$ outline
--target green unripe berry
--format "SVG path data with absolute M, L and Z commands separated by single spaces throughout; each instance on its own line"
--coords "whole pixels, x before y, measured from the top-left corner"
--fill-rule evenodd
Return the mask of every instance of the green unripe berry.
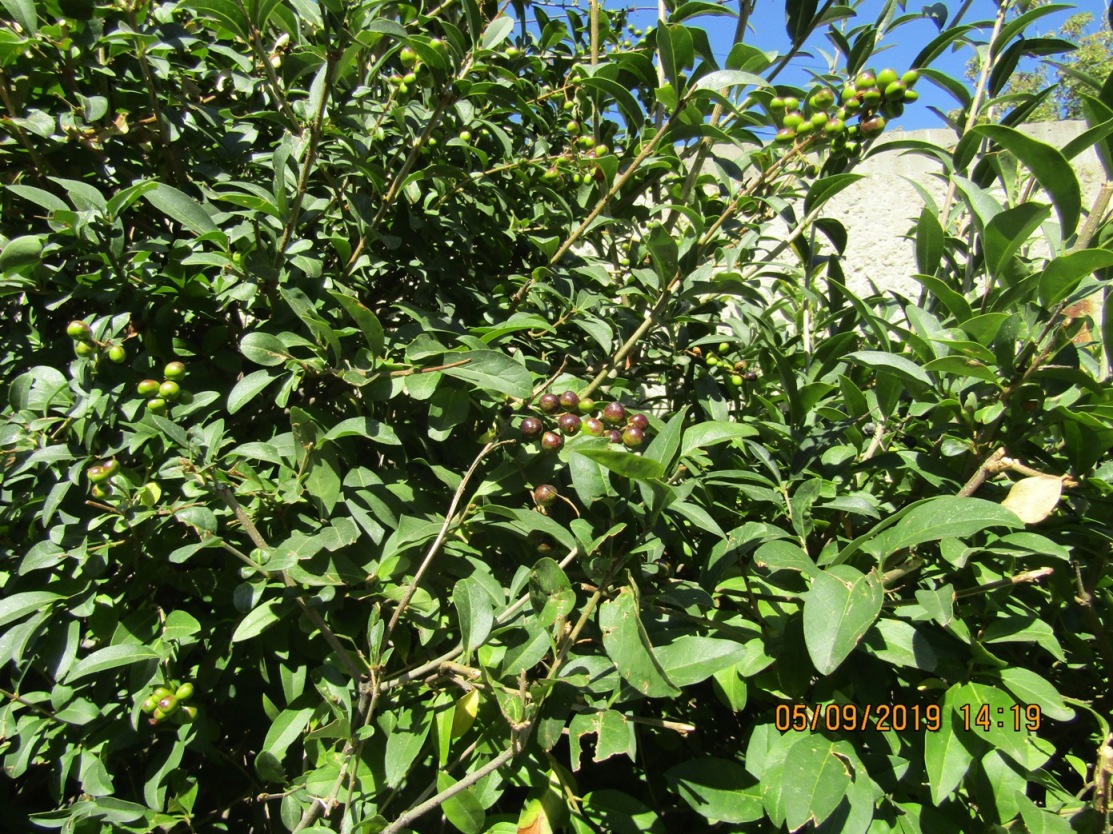
M 415 73 L 411 72 L 403 76 L 403 84 L 408 85 L 414 85 L 417 81 L 417 77 Z
M 718 347 L 719 354 L 725 354 L 729 352 L 731 348 L 730 344 L 726 342 L 721 342 Z
M 825 112 L 815 112 L 810 118 L 810 122 L 814 128 L 819 128 L 823 127 L 829 122 L 829 115 Z
M 914 69 L 910 69 L 902 75 L 900 80 L 909 88 L 910 88 L 918 81 L 919 75 L 918 71 Z
M 850 101 L 856 99 L 857 94 L 858 92 L 855 86 L 848 84 L 843 89 L 840 95 L 841 102 L 845 105 Z
M 174 696 L 179 700 L 186 700 L 192 697 L 194 690 L 194 685 L 190 682 L 186 682 L 179 686 Z
M 862 103 L 859 99 L 855 97 L 844 103 L 844 108 L 847 113 L 851 115 L 858 111 L 861 107 Z
M 842 134 L 845 129 L 845 123 L 840 119 L 829 120 L 825 127 L 825 133 L 829 136 L 836 136 Z
M 833 92 L 828 89 L 824 88 L 813 94 L 809 100 L 809 104 L 817 111 L 826 110 L 834 104 L 835 98 Z
M 470 142 L 472 139 L 472 135 L 470 131 L 466 130 L 462 130 L 459 134 L 459 139 L 464 142 Z
M 167 408 L 167 403 L 165 399 L 161 398 L 153 398 L 147 401 L 146 407 L 152 414 L 162 414 L 166 412 Z
M 786 111 L 794 111 L 799 109 L 800 103 L 799 99 L 792 96 L 788 96 L 783 99 Z
M 409 47 L 403 47 L 400 51 L 399 58 L 403 66 L 408 67 L 413 67 L 416 63 L 418 59 L 417 53 Z
M 581 130 L 581 126 L 579 122 L 575 120 L 571 120 L 565 124 L 565 129 L 569 134 L 574 136 L 579 134 Z
M 783 126 L 790 129 L 797 130 L 803 124 L 805 120 L 802 114 L 798 111 L 793 111 L 786 114 L 783 119 Z
M 149 714 L 155 711 L 158 706 L 158 700 L 153 695 L 146 698 L 142 703 L 140 708 L 145 713 Z
M 565 100 L 562 105 L 562 109 L 566 112 L 572 111 L 575 107 L 575 102 L 572 100 Z
M 100 465 L 104 472 L 109 476 L 115 474 L 119 468 L 119 462 L 115 459 L 110 459 L 102 462 Z
M 890 68 L 886 68 L 879 72 L 876 77 L 876 82 L 879 87 L 883 89 L 887 88 L 889 85 L 899 80 L 899 77 L 896 71 Z
M 743 383 L 743 379 L 741 375 L 737 374 L 733 374 L 730 378 L 730 384 L 734 387 L 740 387 Z
M 103 466 L 99 465 L 95 465 L 90 467 L 86 470 L 86 474 L 90 482 L 95 483 L 101 483 L 105 481 L 109 478 L 111 473 L 106 473 Z
M 188 705 L 182 705 L 178 711 L 173 716 L 175 722 L 179 724 L 185 724 L 193 722 L 199 714 L 199 710 L 196 706 Z
M 127 354 L 125 348 L 120 345 L 115 345 L 108 349 L 107 355 L 110 361 L 116 364 L 121 364 L 125 362 L 127 358 Z
M 398 86 L 398 92 L 400 96 L 404 96 L 408 95 L 409 87 L 403 83 Z
M 605 430 L 604 424 L 600 419 L 593 417 L 588 417 L 583 420 L 581 428 L 582 433 L 592 436 L 598 437 L 602 436 Z
M 891 83 L 884 88 L 884 95 L 887 100 L 898 101 L 903 99 L 906 91 L 906 86 L 899 80 Z
M 164 368 L 164 376 L 166 379 L 179 380 L 185 376 L 186 372 L 186 366 L 181 361 L 174 361 L 167 364 Z
M 86 322 L 76 320 L 70 322 L 66 329 L 67 335 L 74 340 L 83 340 L 90 339 L 92 334 L 91 328 Z
M 906 89 L 903 99 L 904 103 L 911 103 L 916 101 L 919 99 L 919 95 L 917 91 L 910 89 Z
M 137 392 L 142 396 L 151 396 L 159 392 L 160 384 L 157 380 L 150 379 L 146 379 L 137 384 Z
M 816 126 L 810 120 L 804 120 L 796 129 L 797 135 L 800 136 L 806 135 L 814 131 Z
M 178 707 L 178 700 L 173 694 L 158 701 L 158 707 L 164 714 L 169 715 L 173 713 Z
M 578 410 L 581 415 L 586 415 L 591 414 L 595 407 L 595 402 L 591 397 L 580 398 L 578 404 Z
M 776 111 L 784 111 L 786 108 L 785 99 L 778 97 L 774 97 L 769 104 L 770 109 Z
M 864 105 L 868 107 L 874 107 L 881 102 L 883 95 L 881 91 L 875 88 L 866 89 L 862 94 L 862 100 Z
M 796 136 L 795 130 L 785 127 L 777 132 L 775 139 L 778 143 L 790 143 L 794 141 Z
M 159 386 L 159 396 L 168 401 L 176 400 L 180 394 L 180 387 L 178 383 L 172 380 L 166 380 Z
M 855 79 L 855 85 L 858 91 L 858 93 L 875 86 L 877 82 L 876 77 L 873 73 L 867 70 L 858 74 Z
M 94 356 L 97 352 L 96 346 L 89 342 L 83 341 L 79 341 L 75 343 L 74 348 L 75 353 L 78 357 L 87 358 Z

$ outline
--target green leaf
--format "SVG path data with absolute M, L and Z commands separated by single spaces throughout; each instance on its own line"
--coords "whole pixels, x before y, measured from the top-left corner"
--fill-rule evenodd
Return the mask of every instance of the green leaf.
M 490 392 L 496 392 L 520 399 L 528 399 L 532 392 L 532 380 L 528 370 L 521 364 L 503 353 L 491 350 L 475 350 L 458 353 L 454 352 L 444 354 L 444 365 L 466 360 L 467 364 L 443 369 L 445 374 L 471 383 L 483 390 Z
M 643 112 L 637 101 L 628 88 L 611 79 L 596 75 L 584 79 L 579 83 L 583 88 L 591 90 L 598 90 L 611 97 L 615 102 L 627 123 L 628 129 L 635 130 L 641 125 L 645 117 Z
M 401 445 L 401 441 L 391 427 L 371 418 L 363 417 L 354 417 L 343 420 L 332 427 L 319 440 L 323 443 L 345 437 L 353 436 L 379 443 L 385 445 Z
M 922 210 L 917 224 L 915 241 L 917 270 L 921 275 L 934 276 L 939 268 L 944 252 L 945 235 L 936 213 L 926 206 Z
M 376 360 L 382 356 L 384 343 L 384 332 L 381 324 L 373 312 L 362 304 L 355 297 L 336 292 L 329 292 L 330 296 L 340 304 L 356 323 L 363 335 L 373 356 Z
M 742 87 L 747 86 L 768 87 L 769 83 L 763 78 L 754 74 L 734 69 L 725 69 L 711 72 L 701 77 L 692 87 L 692 91 L 703 90 L 719 91 L 726 88 L 738 86 Z M 734 14 L 725 9 L 720 11 Z M 685 7 L 692 4 L 686 2 Z M 672 20 L 676 20 L 675 14 Z
M 875 657 L 894 665 L 920 669 L 927 672 L 935 671 L 938 660 L 932 646 L 914 626 L 902 620 L 885 618 L 878 621 L 875 627 L 864 640 L 863 644 Z
M 465 652 L 469 653 L 483 644 L 489 635 L 494 622 L 493 600 L 482 583 L 473 577 L 466 577 L 455 584 L 452 596 L 454 605 L 458 614 L 462 644 Z
M 873 624 L 880 612 L 884 596 L 882 585 L 876 573 L 872 571 L 865 575 L 856 569 L 846 565 L 837 565 L 817 574 L 804 598 L 803 626 L 806 646 L 813 663 L 820 674 L 829 675 L 846 659 Z
M 773 571 L 782 570 L 794 570 L 813 577 L 821 573 L 820 569 L 806 552 L 797 545 L 787 541 L 778 540 L 764 543 L 758 548 L 753 557 L 753 564 Z
M 45 591 L 27 591 L 14 594 L 0 601 L 0 626 L 6 625 L 30 613 L 48 609 L 49 604 L 64 598 L 61 594 Z
M 0 0 L 8 14 L 27 34 L 33 37 L 38 34 L 38 23 L 34 0 Z
M 508 16 L 502 15 L 493 20 L 485 31 L 482 41 L 482 48 L 487 49 L 493 49 L 503 42 L 513 30 L 514 26 L 514 20 Z
M 610 470 L 625 477 L 636 480 L 656 480 L 661 478 L 664 470 L 658 461 L 630 452 L 626 452 L 604 449 L 574 449 L 571 453 L 582 455 L 600 464 Z
M 999 674 L 1003 684 L 1017 699 L 1023 705 L 1038 705 L 1043 715 L 1058 721 L 1068 721 L 1074 718 L 1076 712 L 1066 704 L 1058 690 L 1047 680 L 1032 670 L 1021 667 L 1011 667 L 1000 670 Z
M 1113 251 L 1105 249 L 1085 249 L 1055 258 L 1047 266 L 1040 277 L 1039 288 L 1040 299 L 1043 304 L 1050 307 L 1070 295 L 1075 289 L 1083 278 L 1090 274 L 1113 265 Z
M 167 216 L 176 221 L 196 235 L 219 231 L 212 219 L 202 206 L 193 198 L 178 189 L 160 182 L 155 188 L 143 192 L 143 197 L 153 206 Z
M 958 700 L 960 687 L 956 684 L 948 690 L 940 707 L 940 725 L 937 731 L 926 732 L 924 736 L 924 766 L 930 788 L 933 804 L 940 805 L 947 799 L 966 776 L 974 759 L 970 746 L 980 746 L 962 726 L 955 711 L 959 705 Z
M 1015 731 L 1014 699 L 1005 691 L 992 686 L 971 682 L 961 686 L 956 694 L 955 709 L 959 711 L 960 720 L 964 720 L 967 714 L 971 732 L 986 742 L 991 749 L 995 749 L 1011 758 L 1023 768 L 1027 759 L 1027 733 L 1023 709 L 1020 716 L 1020 732 Z
M 231 639 L 233 643 L 251 639 L 261 634 L 281 619 L 284 612 L 274 610 L 280 607 L 280 602 L 279 598 L 274 598 L 251 610 L 233 632 Z
M 40 262 L 43 245 L 42 235 L 28 235 L 9 240 L 0 251 L 0 271 L 7 273 L 13 273 L 25 267 L 36 265 Z
M 227 403 L 227 410 L 229 414 L 235 414 L 247 404 L 278 377 L 270 375 L 268 371 L 260 369 L 240 379 L 229 393 Z
M 567 576 L 556 561 L 548 557 L 542 557 L 534 565 L 530 573 L 529 588 L 530 601 L 540 626 L 548 627 L 559 619 L 567 616 L 575 606 L 575 593 Z
M 289 748 L 303 733 L 313 714 L 313 709 L 309 707 L 298 709 L 288 709 L 281 711 L 271 724 L 263 741 L 262 747 L 263 751 L 273 756 L 280 762 Z
M 463 834 L 480 834 L 485 828 L 486 814 L 482 804 L 476 796 L 474 788 L 470 787 L 455 794 L 444 801 L 440 807 L 449 823 Z M 437 791 L 444 791 L 456 784 L 456 780 L 444 770 L 439 770 L 437 774 Z
M 858 351 L 846 355 L 844 359 L 849 362 L 862 365 L 873 369 L 879 373 L 888 373 L 907 383 L 918 385 L 932 386 L 932 379 L 919 365 L 904 357 L 896 354 L 880 351 Z
M 759 432 L 752 426 L 737 423 L 721 421 L 703 421 L 692 426 L 684 432 L 681 444 L 681 457 L 686 456 L 695 450 L 726 441 L 746 437 L 756 436 Z
M 762 802 L 762 793 L 746 770 L 737 762 L 721 758 L 707 757 L 687 761 L 669 768 L 664 775 L 672 790 L 679 794 L 693 809 L 708 820 L 737 824 L 757 821 L 763 818 L 765 814 Z
M 804 208 L 805 214 L 809 214 L 814 210 L 843 190 L 859 180 L 864 179 L 864 175 L 845 173 L 816 179 L 810 188 L 805 199 Z
M 746 645 L 735 641 L 696 635 L 683 635 L 671 643 L 657 647 L 654 652 L 666 675 L 676 686 L 683 687 L 692 685 L 705 680 L 721 670 L 734 667 L 747 653 Z
M 1050 208 L 1042 204 L 1027 202 L 1001 212 L 992 218 L 986 225 L 983 237 L 986 267 L 991 277 L 1001 280 L 1007 279 L 1009 272 L 1008 268 L 1015 255 L 1050 214 Z
M 679 253 L 677 244 L 672 235 L 660 222 L 654 222 L 650 227 L 648 236 L 645 240 L 655 272 L 660 280 L 662 286 L 666 286 L 671 282 L 678 272 Z
M 245 334 L 240 343 L 240 349 L 244 356 L 254 363 L 269 367 L 280 365 L 290 358 L 288 351 L 281 341 L 274 335 L 259 331 Z
M 422 750 L 432 724 L 430 713 L 419 705 L 408 708 L 401 708 L 396 712 L 397 722 L 387 736 L 385 754 L 387 786 L 396 787 L 404 781 Z
M 972 535 L 990 527 L 999 526 L 1014 528 L 1023 528 L 1023 522 L 1011 511 L 993 502 L 971 497 L 939 496 L 925 501 L 913 508 L 889 529 L 877 535 L 870 543 L 870 550 L 880 558 L 884 558 L 902 549 L 945 538 L 960 538 Z
M 230 32 L 237 35 L 246 43 L 248 39 L 248 23 L 242 10 L 233 0 L 183 0 L 182 6 L 195 12 L 199 15 L 211 18 L 219 23 Z
M 1081 192 L 1077 176 L 1066 159 L 1059 150 L 1026 135 L 1015 129 L 999 125 L 979 125 L 972 128 L 971 132 L 988 138 L 1013 154 L 1033 175 L 1042 188 L 1050 195 L 1059 217 L 1062 237 L 1066 239 L 1075 232 L 1081 213 Z
M 95 651 L 75 664 L 66 677 L 66 683 L 70 684 L 89 675 L 131 664 L 152 660 L 157 660 L 159 655 L 152 649 L 144 644 L 125 644 L 110 646 Z
M 603 603 L 598 617 L 605 651 L 614 663 L 621 676 L 637 691 L 649 697 L 674 697 L 681 691 L 669 680 L 655 654 L 639 615 L 637 592 L 631 587 L 623 587 L 616 598 Z
M 681 441 L 681 434 L 689 406 L 685 405 L 669 419 L 664 428 L 657 435 L 644 451 L 644 457 L 659 461 L 663 472 L 670 471 Z
M 836 751 L 838 743 L 818 734 L 809 734 L 792 745 L 785 758 L 782 783 L 792 788 L 783 792 L 787 828 L 793 831 L 801 828 L 811 820 L 817 826 L 833 813 L 846 794 L 852 779 L 850 766 L 845 757 Z

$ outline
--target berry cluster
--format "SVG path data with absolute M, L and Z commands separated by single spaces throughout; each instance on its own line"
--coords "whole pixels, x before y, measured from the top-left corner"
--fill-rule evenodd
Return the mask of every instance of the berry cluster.
M 142 711 L 150 716 L 149 721 L 150 725 L 156 725 L 170 717 L 177 724 L 191 723 L 198 716 L 198 708 L 190 704 L 183 703 L 191 698 L 194 692 L 194 685 L 189 682 L 185 682 L 172 689 L 164 685 L 157 686 L 141 705 Z
M 186 366 L 181 361 L 173 361 L 164 366 L 164 381 L 160 383 L 154 379 L 146 379 L 137 384 L 137 392 L 142 396 L 149 397 L 146 408 L 153 413 L 161 415 L 167 412 L 168 404 L 179 399 L 181 392 L 179 381 L 186 375 Z
M 114 458 L 92 466 L 86 470 L 86 475 L 91 484 L 91 494 L 94 498 L 101 499 L 107 498 L 112 488 L 110 480 L 119 469 L 119 463 Z
M 121 364 L 126 361 L 127 355 L 124 346 L 97 342 L 93 337 L 92 328 L 85 322 L 75 319 L 68 324 L 66 330 L 67 334 L 74 342 L 74 350 L 76 355 L 81 358 L 92 358 L 98 355 L 102 349 L 106 349 L 106 354 L 109 360 L 116 364 Z
M 758 377 L 757 373 L 749 368 L 748 360 L 742 359 L 731 360 L 728 355 L 733 348 L 728 342 L 721 342 L 718 347 L 718 352 L 708 350 L 704 358 L 707 368 L 718 369 L 723 373 L 728 385 L 733 388 L 740 388 L 744 383 L 755 381 Z M 702 353 L 699 348 L 694 348 L 692 352 L 698 355 Z
M 547 430 L 542 418 L 530 416 L 523 419 L 519 427 L 522 437 L 530 440 L 539 437 L 542 448 L 552 452 L 563 447 L 564 437 L 570 437 L 580 433 L 591 436 L 608 438 L 610 442 L 634 449 L 643 444 L 648 426 L 647 416 L 639 413 L 629 414 L 621 402 L 611 402 L 600 410 L 596 410 L 596 403 L 590 398 L 580 398 L 574 391 L 566 391 L 559 396 L 548 392 L 538 399 L 538 407 L 543 416 L 556 417 L 556 426 Z
M 807 139 L 813 135 L 831 140 L 833 152 L 854 156 L 860 149 L 859 140 L 873 138 L 885 129 L 888 118 L 899 117 L 903 112 L 904 104 L 916 101 L 919 95 L 912 89 L 920 75 L 913 68 L 900 75 L 890 67 L 878 72 L 864 70 L 843 88 L 836 104 L 836 93 L 826 85 L 815 88 L 802 104 L 796 97 L 774 97 L 768 105 L 779 128 L 776 138 L 778 142 L 786 143 Z

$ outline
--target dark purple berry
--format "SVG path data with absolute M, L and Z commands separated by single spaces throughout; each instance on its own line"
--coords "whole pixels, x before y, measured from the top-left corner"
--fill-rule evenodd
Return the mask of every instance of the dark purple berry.
M 565 391 L 559 398 L 560 404 L 565 411 L 572 413 L 578 412 L 579 402 L 579 396 L 574 391 Z
M 557 500 L 559 493 L 555 486 L 548 484 L 543 484 L 538 486 L 534 489 L 532 494 L 534 502 L 541 507 L 546 507 L 551 505 Z
M 643 444 L 644 438 L 644 434 L 642 430 L 634 426 L 627 426 L 622 433 L 621 438 L 622 443 L 629 448 L 635 448 Z
M 545 393 L 539 399 L 538 404 L 542 412 L 548 414 L 554 414 L 560 410 L 560 400 L 555 394 Z
M 758 376 L 756 372 L 752 371 L 747 371 L 742 375 L 744 380 L 750 382 L 757 380 Z
M 603 422 L 599 419 L 594 417 L 589 417 L 583 420 L 582 429 L 583 433 L 597 437 L 602 437 L 605 429 Z
M 550 451 L 555 451 L 560 449 L 563 445 L 563 437 L 557 433 L 549 431 L 543 434 L 541 440 L 541 445 L 543 449 Z
M 628 419 L 628 425 L 635 427 L 644 432 L 648 427 L 648 418 L 643 414 L 640 413 L 631 415 Z
M 522 436 L 528 439 L 534 438 L 540 435 L 543 429 L 543 425 L 540 419 L 533 417 L 526 417 L 521 422 L 519 427 Z
M 603 422 L 609 425 L 620 425 L 626 422 L 627 414 L 625 407 L 620 402 L 610 402 L 604 408 L 602 414 Z
M 606 435 L 611 443 L 620 444 L 623 442 L 623 433 L 616 429 L 611 429 L 606 431 Z
M 566 436 L 571 436 L 579 432 L 581 425 L 581 418 L 575 414 L 566 413 L 561 415 L 558 420 L 559 427 Z

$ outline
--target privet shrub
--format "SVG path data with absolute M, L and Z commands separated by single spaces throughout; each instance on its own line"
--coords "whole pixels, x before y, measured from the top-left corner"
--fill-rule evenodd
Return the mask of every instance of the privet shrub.
M 748 12 L 687 0 L 640 37 L 622 10 L 324 0 L 4 1 L 0 40 L 3 350 L 0 746 L 5 830 L 120 831 L 829 831 L 1105 831 L 1110 815 L 1110 525 L 1113 419 L 1108 382 L 1113 326 L 1084 301 L 1103 292 L 1113 258 L 1107 202 L 1085 205 L 1070 160 L 1093 145 L 1110 165 L 1113 85 L 1082 77 L 1089 130 L 1063 149 L 1032 140 L 1015 128 L 1042 96 L 997 98 L 1024 52 L 1061 52 L 1071 45 L 1023 37 L 1049 10 L 1000 4 L 991 20 L 941 19 L 938 38 L 874 57 L 914 15 L 889 2 L 877 20 L 859 20 L 848 5 L 788 2 L 789 52 L 777 55 L 744 38 Z M 906 232 L 915 242 L 920 296 L 853 294 L 840 266 L 846 231 L 823 211 L 865 154 L 926 153 L 949 188 Z M 963 108 L 953 151 L 875 139 L 916 100 L 916 83 L 942 86 Z M 975 89 L 932 68 L 946 50 L 989 43 Z M 825 44 L 832 64 L 805 89 L 779 81 L 807 42 Z M 738 30 L 723 67 L 692 17 Z

